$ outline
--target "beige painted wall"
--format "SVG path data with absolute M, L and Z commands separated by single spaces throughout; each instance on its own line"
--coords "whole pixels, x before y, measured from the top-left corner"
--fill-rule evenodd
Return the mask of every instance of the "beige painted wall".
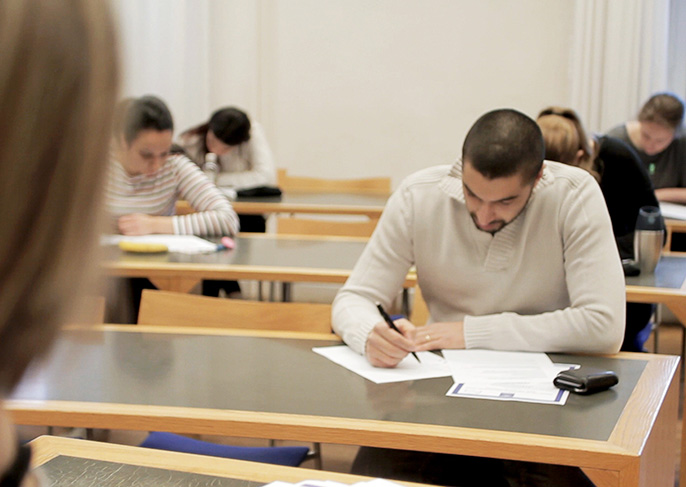
M 566 0 L 350 0 L 199 0 L 192 2 L 201 14 L 193 27 L 184 27 L 184 39 L 203 51 L 200 60 L 187 56 L 187 60 L 200 77 L 171 85 L 130 83 L 130 94 L 155 91 L 167 97 L 180 129 L 200 121 L 203 112 L 228 104 L 242 106 L 264 125 L 279 167 L 285 167 L 292 173 L 331 177 L 393 176 L 394 188 L 403 177 L 420 168 L 453 161 L 459 155 L 464 135 L 477 116 L 496 107 L 513 107 L 533 116 L 544 105 L 569 103 L 570 89 L 568 72 L 574 3 Z M 209 93 L 205 100 L 179 94 L 179 88 Z M 212 66 L 207 77 L 200 61 L 207 56 Z M 168 35 L 158 28 L 158 37 Z

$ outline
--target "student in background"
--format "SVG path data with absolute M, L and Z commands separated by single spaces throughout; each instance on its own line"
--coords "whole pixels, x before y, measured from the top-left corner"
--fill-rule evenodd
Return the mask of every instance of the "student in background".
M 272 154 L 262 128 L 258 123 L 250 121 L 246 113 L 234 107 L 220 109 L 213 113 L 208 122 L 183 132 L 177 139 L 177 143 L 196 164 L 209 172 L 213 169 L 207 168 L 207 154 L 215 154 L 217 167 L 216 182 L 217 186 L 237 190 L 276 185 L 276 172 Z M 239 215 L 242 232 L 265 232 L 265 218 L 260 215 Z
M 627 122 L 610 130 L 608 135 L 621 139 L 635 150 L 649 173 L 655 189 L 655 193 L 659 201 L 686 204 L 686 132 L 683 127 L 684 104 L 676 95 L 668 93 L 659 93 L 654 95 L 643 105 L 636 120 Z
M 208 236 L 234 236 L 239 230 L 238 219 L 229 201 L 195 164 L 183 155 L 169 153 L 172 145 L 173 123 L 171 114 L 163 101 L 152 95 L 139 98 L 123 100 L 117 107 L 113 139 L 114 151 L 109 166 L 106 200 L 109 212 L 117 221 L 117 230 L 124 235 L 177 234 Z M 178 199 L 187 200 L 196 213 L 175 216 L 175 206 Z
M 94 286 L 97 239 L 101 222 L 100 215 L 109 131 L 118 80 L 116 41 L 111 18 L 105 0 L 3 0 L 0 4 L 0 95 L 0 178 L 3 219 L 0 241 L 0 281 L 2 289 L 0 295 L 0 486 L 39 486 L 39 478 L 27 472 L 30 456 L 29 446 L 18 446 L 17 436 L 1 401 L 10 394 L 33 359 L 47 351 L 56 335 L 59 325 L 72 318 L 80 297 Z
M 622 259 L 634 259 L 633 242 L 636 222 L 639 210 L 642 206 L 659 206 L 648 174 L 635 152 L 625 143 L 615 137 L 588 135 L 574 109 L 559 107 L 548 107 L 539 113 L 537 122 L 542 131 L 545 142 L 546 159 L 560 162 L 585 169 L 598 181 L 608 209 L 619 254 Z M 626 326 L 622 350 L 627 351 L 643 351 L 642 346 L 637 339 L 637 335 L 649 324 L 654 308 L 652 304 L 626 303 Z
M 119 233 L 126 235 L 173 234 L 207 236 L 233 236 L 239 232 L 238 218 L 226 196 L 211 182 L 199 167 L 182 154 L 171 154 L 173 127 L 172 117 L 165 103 L 155 96 L 144 96 L 140 98 L 123 100 L 118 106 L 115 116 L 113 139 L 113 151 L 109 166 L 106 196 L 107 207 Z M 122 316 L 107 317 L 110 321 L 136 322 L 142 289 L 154 288 L 151 282 L 144 278 L 127 279 L 124 289 L 124 301 L 115 307 L 122 309 L 131 306 Z M 185 215 L 174 215 L 177 199 L 187 200 L 195 212 Z
M 264 186 L 274 186 L 276 182 L 276 172 L 272 154 L 261 126 L 255 122 L 251 122 L 246 113 L 234 107 L 227 107 L 215 111 L 207 122 L 183 132 L 177 139 L 177 145 L 181 147 L 187 156 L 208 174 L 215 174 L 215 183 L 221 188 L 228 188 L 236 191 Z M 205 280 L 203 284 L 202 294 L 208 296 L 219 296 L 222 291 L 229 297 L 240 296 L 240 285 L 235 281 Z M 241 231 L 262 233 L 266 232 L 266 218 L 262 215 L 238 214 Z

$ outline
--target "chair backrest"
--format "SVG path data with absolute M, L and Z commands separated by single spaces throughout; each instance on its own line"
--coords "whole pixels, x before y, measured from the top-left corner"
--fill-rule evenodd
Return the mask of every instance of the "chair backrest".
M 156 290 L 143 290 L 137 323 L 147 325 L 214 327 L 224 328 L 331 333 L 331 305 L 316 303 L 268 302 L 218 298 Z
M 189 201 L 181 200 L 177 200 L 176 204 L 175 205 L 175 209 L 176 215 L 184 215 L 188 214 L 195 213 L 195 209 L 187 202 Z
M 378 219 L 367 220 L 363 221 L 346 221 L 304 218 L 297 216 L 292 217 L 277 217 L 276 224 L 276 232 L 282 234 L 319 235 L 361 237 L 370 237 L 378 223 Z
M 420 289 L 418 285 L 414 289 L 414 296 L 411 313 L 410 320 L 415 326 L 424 326 L 427 322 L 429 318 L 429 312 L 427 306 Z
M 283 191 L 311 192 L 350 193 L 388 195 L 391 193 L 391 183 L 390 178 L 386 177 L 367 178 L 357 179 L 330 179 L 296 176 L 287 175 L 287 169 L 277 169 L 277 175 L 278 185 Z

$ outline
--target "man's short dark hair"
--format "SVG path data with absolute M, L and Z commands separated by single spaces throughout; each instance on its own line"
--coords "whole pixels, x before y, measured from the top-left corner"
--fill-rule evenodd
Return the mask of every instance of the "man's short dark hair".
M 472 167 L 485 177 L 491 179 L 511 176 L 518 173 L 522 175 L 525 182 L 532 182 L 539 174 L 545 154 L 543 137 L 540 129 L 534 120 L 520 112 L 510 109 L 499 109 L 487 113 L 479 118 L 470 129 L 463 144 L 462 157 L 463 161 L 468 161 Z
M 127 144 L 131 144 L 137 137 L 141 131 L 150 129 L 160 131 L 173 130 L 173 121 L 172 116 L 166 104 L 160 99 L 151 95 L 147 95 L 139 98 L 128 98 L 121 101 L 116 108 L 114 125 L 115 133 L 122 135 Z

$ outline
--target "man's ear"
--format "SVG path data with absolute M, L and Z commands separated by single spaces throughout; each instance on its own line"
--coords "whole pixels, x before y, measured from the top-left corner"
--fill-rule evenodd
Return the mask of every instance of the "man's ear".
M 536 188 L 535 187 L 543 176 L 543 172 L 545 168 L 545 162 L 544 160 L 538 174 L 537 175 L 533 184 L 532 188 Z

